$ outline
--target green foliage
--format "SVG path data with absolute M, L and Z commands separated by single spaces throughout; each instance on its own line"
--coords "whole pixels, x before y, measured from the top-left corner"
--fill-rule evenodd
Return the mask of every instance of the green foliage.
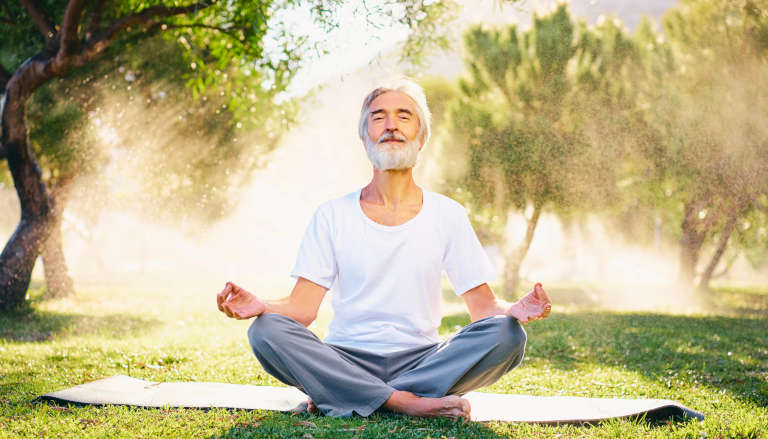
M 41 167 L 46 173 L 46 180 L 50 182 L 63 178 L 69 178 L 76 174 L 83 176 L 91 175 L 97 168 L 97 164 L 105 157 L 99 157 L 100 152 L 94 138 L 86 132 L 87 122 L 86 106 L 82 104 L 86 99 L 76 99 L 73 95 L 79 91 L 71 89 L 62 90 L 61 84 L 49 83 L 40 88 L 27 107 L 30 132 L 29 139 L 35 152 Z M 95 96 L 91 95 L 87 99 L 92 101 Z
M 768 191 L 768 150 L 764 147 L 768 139 L 767 121 L 768 103 L 762 90 L 768 88 L 768 53 L 764 35 L 768 29 L 768 3 L 755 1 L 692 1 L 682 2 L 665 15 L 663 35 L 645 21 L 634 35 L 636 46 L 641 53 L 640 75 L 635 88 L 637 122 L 631 135 L 642 139 L 635 152 L 636 168 L 626 175 L 633 212 L 655 212 L 651 215 L 637 215 L 631 220 L 649 225 L 657 219 L 667 236 L 689 242 L 693 235 L 702 234 L 704 255 L 710 255 L 721 237 L 729 216 L 739 217 L 725 257 L 727 263 L 743 252 L 756 267 L 765 260 L 765 238 L 759 231 L 765 228 L 765 195 Z M 694 212 L 687 229 L 680 226 L 687 210 Z
M 0 14 L 4 13 L 8 21 L 0 20 L 0 33 L 4 36 L 0 41 L 0 65 L 4 66 L 7 70 L 12 72 L 27 59 L 39 53 L 42 47 L 42 37 L 40 32 L 23 5 L 20 1 L 3 2 L 3 9 Z M 39 0 L 35 2 L 48 14 L 52 21 L 60 24 L 64 11 L 63 2 L 56 0 Z
M 449 39 L 447 32 L 450 28 L 459 8 L 458 4 L 452 0 L 444 1 L 423 1 L 403 2 L 402 15 L 400 15 L 398 21 L 404 24 L 410 30 L 407 40 L 403 43 L 401 59 L 410 61 L 417 66 L 425 64 L 428 54 L 436 49 L 449 49 Z
M 703 239 L 701 257 L 706 260 L 726 234 L 730 216 L 739 217 L 723 258 L 728 266 L 743 253 L 757 269 L 766 262 L 765 219 L 768 188 L 768 128 L 766 95 L 768 72 L 766 44 L 768 5 L 760 1 L 714 2 L 685 0 L 665 16 L 663 35 L 646 19 L 630 37 L 616 19 L 602 19 L 590 27 L 571 18 L 564 4 L 544 17 L 535 16 L 530 31 L 522 32 L 513 25 L 504 29 L 472 28 L 465 36 L 467 75 L 458 83 L 459 93 L 446 108 L 451 131 L 445 143 L 446 156 L 467 165 L 450 167 L 446 187 L 456 190 L 452 195 L 468 205 L 481 235 L 503 243 L 507 213 L 541 205 L 565 218 L 581 212 L 603 212 L 616 219 L 617 228 L 635 243 L 659 242 L 659 238 L 687 241 Z M 681 227 L 686 211 L 689 215 L 688 226 Z
M 594 120 L 598 111 L 625 98 L 627 93 L 611 80 L 629 72 L 628 60 L 635 56 L 633 46 L 620 26 L 611 20 L 591 28 L 573 19 L 565 5 L 561 3 L 551 14 L 534 17 L 531 30 L 523 32 L 513 25 L 504 29 L 472 28 L 465 35 L 468 75 L 459 81 L 461 95 L 449 106 L 451 139 L 446 146 L 457 157 L 464 157 L 468 164 L 465 170 L 453 173 L 447 186 L 457 188 L 453 195 L 469 205 L 475 222 L 497 230 L 493 233 L 501 243 L 506 219 L 511 210 L 523 210 L 528 206 L 545 207 L 565 214 L 606 204 L 615 192 L 615 160 L 620 150 L 600 148 L 589 139 L 602 129 Z

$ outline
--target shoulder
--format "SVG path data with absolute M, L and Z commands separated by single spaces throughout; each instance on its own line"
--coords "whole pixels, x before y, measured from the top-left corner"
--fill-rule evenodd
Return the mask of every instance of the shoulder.
M 349 214 L 350 211 L 355 208 L 355 203 L 359 196 L 359 190 L 357 190 L 324 202 L 318 206 L 315 212 L 315 217 L 330 220 L 343 217 Z
M 439 209 L 441 216 L 446 215 L 466 216 L 466 210 L 464 206 L 455 200 L 447 196 L 424 189 L 424 194 L 432 199 L 434 205 Z

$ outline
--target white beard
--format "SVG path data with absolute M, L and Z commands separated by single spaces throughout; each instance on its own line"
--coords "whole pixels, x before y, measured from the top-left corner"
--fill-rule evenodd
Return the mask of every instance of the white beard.
M 418 160 L 420 144 L 418 140 L 407 141 L 404 136 L 397 134 L 393 136 L 382 135 L 377 142 L 373 142 L 366 133 L 364 141 L 366 152 L 369 159 L 375 168 L 381 171 L 392 170 L 402 170 L 412 168 L 415 166 Z M 393 137 L 397 139 L 405 140 L 405 144 L 395 144 L 391 145 L 383 141 Z

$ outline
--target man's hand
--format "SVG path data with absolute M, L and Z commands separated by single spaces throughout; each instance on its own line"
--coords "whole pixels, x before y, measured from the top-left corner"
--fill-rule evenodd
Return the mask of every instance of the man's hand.
M 510 307 L 504 314 L 514 317 L 521 323 L 526 323 L 535 320 L 545 318 L 550 314 L 551 308 L 551 303 L 546 293 L 543 289 L 540 283 L 537 283 L 532 291 L 527 294 L 521 299 L 510 306 Z
M 266 308 L 265 303 L 249 292 L 230 282 L 227 282 L 225 288 L 217 296 L 217 301 L 218 309 L 229 317 L 239 319 L 246 319 L 258 316 L 265 312 Z

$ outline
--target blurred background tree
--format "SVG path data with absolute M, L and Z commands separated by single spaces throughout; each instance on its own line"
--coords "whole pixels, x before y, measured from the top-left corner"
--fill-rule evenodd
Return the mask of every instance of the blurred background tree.
M 599 115 L 625 95 L 618 80 L 634 54 L 631 43 L 617 22 L 605 21 L 591 28 L 573 18 L 565 4 L 561 4 L 548 15 L 535 16 L 530 30 L 522 32 L 515 25 L 502 29 L 472 28 L 465 36 L 467 76 L 459 80 L 457 97 L 448 105 L 449 155 L 454 163 L 467 163 L 464 169 L 451 168 L 451 173 L 444 178 L 446 190 L 466 204 L 474 221 L 490 240 L 500 244 L 505 257 L 504 296 L 514 296 L 520 281 L 520 267 L 530 247 L 540 216 L 545 209 L 564 215 L 598 209 L 615 199 L 615 166 L 621 148 L 606 148 L 589 140 L 602 128 Z M 506 238 L 507 221 L 512 212 L 525 213 L 526 231 L 521 243 L 510 243 Z
M 505 255 L 505 296 L 512 296 L 518 287 L 521 265 L 529 249 L 542 211 L 552 211 L 564 222 L 591 212 L 611 221 L 635 244 L 676 240 L 679 246 L 679 277 L 682 285 L 706 290 L 712 278 L 724 273 L 741 254 L 757 269 L 768 262 L 768 130 L 766 88 L 768 77 L 768 9 L 765 2 L 684 0 L 664 15 L 662 33 L 647 19 L 629 36 L 618 20 L 601 18 L 591 27 L 574 19 L 563 4 L 544 16 L 534 16 L 530 30 L 522 32 L 514 25 L 501 30 L 477 26 L 465 34 L 466 74 L 456 85 L 435 79 L 424 82 L 430 93 L 439 97 L 436 113 L 445 113 L 435 120 L 446 128 L 446 135 L 438 137 L 445 151 L 444 190 L 465 203 L 484 241 L 498 243 Z M 509 243 L 507 226 L 510 214 L 524 214 L 527 229 L 521 242 Z
M 663 20 L 663 33 L 657 31 L 646 21 L 634 35 L 637 47 L 643 50 L 643 78 L 638 88 L 637 111 L 642 117 L 645 129 L 630 134 L 646 133 L 647 148 L 639 149 L 637 159 L 642 163 L 628 181 L 627 192 L 634 194 L 633 221 L 649 226 L 648 217 L 640 212 L 653 210 L 659 225 L 667 235 L 679 240 L 679 282 L 707 291 L 719 265 L 724 265 L 721 275 L 741 253 L 756 267 L 766 262 L 768 205 L 768 99 L 764 91 L 768 85 L 768 3 L 756 1 L 716 1 L 684 0 L 667 13 Z

